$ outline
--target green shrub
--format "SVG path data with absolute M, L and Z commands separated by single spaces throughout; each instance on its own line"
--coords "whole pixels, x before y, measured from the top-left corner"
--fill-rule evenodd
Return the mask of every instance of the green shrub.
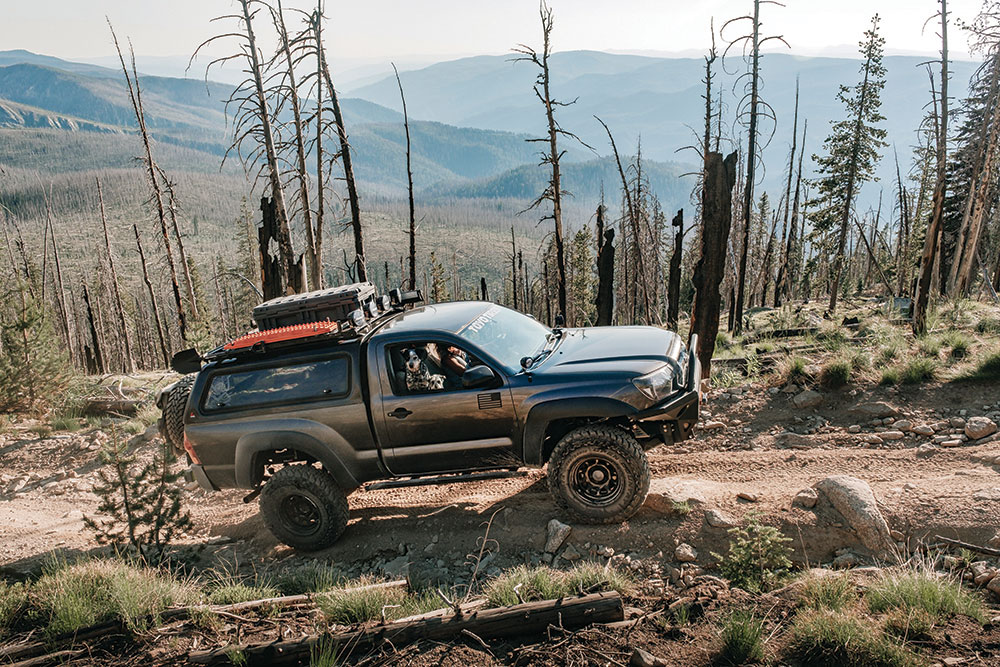
M 902 345 L 892 342 L 884 345 L 879 348 L 878 357 L 880 363 L 884 365 L 888 364 L 897 359 L 903 347 Z
M 935 360 L 926 358 L 914 358 L 903 366 L 900 375 L 900 381 L 904 384 L 919 384 L 926 381 L 931 381 L 936 377 L 937 371 L 937 364 Z
M 50 426 L 53 431 L 68 431 L 75 432 L 81 428 L 80 418 L 72 414 L 61 414 L 50 417 Z
M 628 594 L 635 587 L 632 577 L 625 572 L 612 567 L 608 567 L 594 562 L 581 562 L 565 573 L 566 585 L 569 591 L 573 592 L 597 590 L 613 590 L 623 594 Z
M 866 599 L 869 608 L 876 613 L 897 609 L 923 611 L 933 619 L 941 621 L 956 615 L 964 615 L 982 623 L 985 619 L 982 602 L 964 589 L 959 580 L 950 577 L 940 576 L 929 567 L 920 566 L 916 568 L 890 571 L 882 575 L 879 580 L 867 590 Z
M 784 536 L 777 528 L 760 523 L 758 514 L 750 514 L 745 526 L 729 529 L 731 538 L 727 555 L 711 554 L 720 561 L 720 568 L 724 576 L 730 580 L 732 584 L 750 592 L 758 592 L 769 589 L 788 572 L 792 564 L 788 557 L 792 550 L 785 545 L 792 540 Z
M 731 665 L 742 665 L 762 662 L 764 658 L 764 622 L 751 612 L 740 610 L 731 614 L 724 623 L 721 634 L 722 645 L 719 656 L 720 662 Z
M 56 565 L 32 586 L 30 598 L 33 611 L 46 625 L 49 633 L 59 634 L 116 619 L 135 633 L 148 628 L 148 619 L 157 615 L 169 606 L 192 603 L 198 595 L 194 587 L 149 567 L 120 560 L 103 559 L 82 561 L 69 565 Z
M 686 516 L 690 514 L 692 510 L 692 507 L 689 501 L 685 500 L 684 501 L 670 500 L 671 508 L 671 512 L 680 516 Z
M 903 648 L 892 643 L 879 631 L 850 613 L 827 610 L 815 610 L 800 613 L 796 618 L 791 629 L 792 637 L 790 652 L 801 664 L 813 667 L 914 667 L 921 663 L 915 655 Z
M 805 582 L 802 592 L 801 601 L 804 606 L 814 609 L 826 609 L 838 611 L 854 602 L 856 598 L 856 589 L 850 578 L 845 575 L 810 576 Z
M 850 380 L 853 368 L 853 363 L 850 358 L 843 357 L 839 357 L 826 362 L 820 369 L 819 378 L 820 384 L 828 388 L 837 388 L 845 386 Z

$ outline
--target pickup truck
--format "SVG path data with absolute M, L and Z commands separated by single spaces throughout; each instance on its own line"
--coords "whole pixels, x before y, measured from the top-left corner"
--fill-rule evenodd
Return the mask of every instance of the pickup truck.
M 677 334 L 653 327 L 547 328 L 533 318 L 494 303 L 470 301 L 388 309 L 359 328 L 297 338 L 278 344 L 249 346 L 244 353 L 208 359 L 197 372 L 164 389 L 156 400 L 164 413 L 160 430 L 183 447 L 189 460 L 188 476 L 205 489 L 248 488 L 247 502 L 257 495 L 266 525 L 280 541 L 298 550 L 315 551 L 331 546 L 347 527 L 349 494 L 362 486 L 395 486 L 456 482 L 513 474 L 518 468 L 548 466 L 548 484 L 555 503 L 570 520 L 591 523 L 621 522 L 637 511 L 647 495 L 651 474 L 645 452 L 656 445 L 690 439 L 699 413 L 701 369 L 692 345 L 687 349 Z

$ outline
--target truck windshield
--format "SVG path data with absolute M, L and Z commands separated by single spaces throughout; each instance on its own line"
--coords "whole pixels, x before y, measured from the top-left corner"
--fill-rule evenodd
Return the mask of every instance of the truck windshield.
M 492 305 L 458 332 L 460 336 L 493 357 L 513 373 L 520 369 L 520 359 L 526 356 L 533 356 L 542 350 L 551 331 L 535 320 L 522 314 L 498 305 Z

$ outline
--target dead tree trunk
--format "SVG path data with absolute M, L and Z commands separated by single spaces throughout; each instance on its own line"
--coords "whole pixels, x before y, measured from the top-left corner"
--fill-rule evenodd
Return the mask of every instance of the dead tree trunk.
M 103 232 L 107 257 L 109 265 L 112 293 L 115 301 L 115 310 L 122 337 L 125 361 L 125 368 L 127 372 L 134 372 L 136 367 L 133 355 L 131 337 L 127 324 L 120 292 L 119 280 L 116 267 L 111 249 L 101 183 L 98 177 L 96 181 Z
M 168 345 L 166 341 L 160 316 L 155 293 L 152 283 L 150 279 L 145 255 L 142 247 L 137 225 L 133 224 L 133 229 L 141 264 L 143 280 L 146 286 L 149 295 L 152 313 L 158 337 L 158 340 L 163 359 L 164 367 L 169 367 L 170 355 Z
M 913 302 L 912 328 L 915 335 L 923 335 L 927 330 L 926 316 L 935 263 L 940 242 L 942 220 L 947 179 L 946 161 L 947 155 L 948 109 L 948 92 L 947 0 L 941 0 L 941 27 L 942 47 L 941 70 L 941 98 L 939 120 L 937 124 L 936 181 L 932 202 L 932 215 L 927 227 L 924 248 L 921 256 L 920 273 Z
M 512 272 L 511 276 L 512 282 L 513 310 L 519 310 L 518 284 L 518 272 L 517 259 L 518 255 L 517 251 L 513 226 L 511 226 L 511 268 Z
M 333 83 L 321 38 L 320 26 L 322 22 L 322 15 L 317 12 L 314 19 L 314 27 L 315 45 L 320 62 L 320 67 L 328 90 L 340 145 L 340 155 L 344 171 L 351 217 L 351 226 L 354 238 L 356 275 L 357 281 L 368 281 L 363 229 L 362 225 L 359 200 L 354 173 L 350 146 L 337 91 Z
M 613 320 L 614 306 L 614 261 L 615 249 L 614 245 L 615 229 L 606 226 L 605 219 L 605 208 L 602 203 L 597 209 L 596 232 L 598 247 L 596 260 L 598 277 L 598 282 L 595 302 L 596 310 L 596 326 L 610 326 Z
M 91 338 L 93 354 L 96 369 L 98 373 L 103 374 L 107 372 L 104 359 L 100 337 L 94 314 L 86 281 L 82 281 L 83 294 L 83 298 L 86 308 L 86 312 Z
M 485 277 L 481 277 L 480 284 L 480 295 L 482 301 L 489 301 L 486 281 Z
M 72 330 L 68 311 L 65 300 L 65 292 L 60 258 L 55 235 L 55 230 L 51 218 L 51 210 L 46 200 L 46 208 L 47 222 L 53 253 L 53 258 L 55 269 L 55 287 L 57 295 L 56 302 L 61 314 L 61 323 L 65 337 L 69 359 L 72 363 L 74 356 L 72 340 Z
M 702 366 L 704 377 L 711 377 L 711 362 L 718 332 L 721 298 L 719 289 L 724 276 L 732 214 L 732 192 L 736 182 L 736 164 L 738 155 L 735 151 L 724 159 L 720 153 L 711 152 L 707 153 L 702 199 L 702 225 L 700 257 L 694 270 L 693 279 L 695 294 L 691 317 L 691 334 L 698 334 L 697 354 Z
M 792 243 L 792 236 L 794 238 L 795 222 L 792 218 L 792 230 L 788 229 L 790 207 L 791 209 L 792 185 L 797 137 L 797 128 L 799 105 L 799 81 L 797 76 L 794 113 L 793 120 L 793 139 L 789 157 L 785 196 L 784 215 L 781 239 L 781 246 L 778 251 L 784 253 L 779 265 L 773 304 L 775 308 L 780 307 L 782 301 L 785 297 L 788 289 L 789 262 Z
M 679 209 L 671 223 L 676 229 L 674 245 L 669 268 L 667 302 L 667 324 L 669 329 L 676 330 L 678 322 L 681 269 L 681 261 L 683 253 L 683 238 L 684 234 L 683 215 L 683 209 Z
M 404 127 L 406 142 L 406 165 L 408 185 L 409 225 L 409 289 L 415 289 L 416 275 L 415 215 L 413 177 L 411 157 L 411 143 L 406 102 L 398 71 L 393 63 L 394 71 L 399 89 L 404 119 Z
M 152 156 L 150 140 L 146 126 L 144 112 L 141 99 L 141 93 L 133 52 L 131 57 L 132 71 L 130 75 L 113 29 L 111 29 L 113 38 L 126 81 L 133 109 L 143 144 L 148 178 L 156 210 L 169 271 L 181 339 L 185 341 L 187 337 L 186 324 L 186 317 L 184 312 L 173 254 L 168 234 L 163 196 L 157 176 L 157 166 Z
M 156 167 L 164 183 L 168 198 L 168 210 L 171 222 L 171 226 L 178 249 L 178 255 L 182 269 L 191 314 L 196 320 L 199 315 L 199 309 L 195 293 L 190 267 L 177 220 L 177 204 L 174 185 L 167 177 L 163 169 Z

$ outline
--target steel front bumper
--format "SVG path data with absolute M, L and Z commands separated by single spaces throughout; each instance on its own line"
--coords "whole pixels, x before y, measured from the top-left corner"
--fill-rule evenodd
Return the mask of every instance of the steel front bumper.
M 676 442 L 692 438 L 693 429 L 698 420 L 699 412 L 702 368 L 695 352 L 697 348 L 697 336 L 692 336 L 689 349 L 688 374 L 682 389 L 666 400 L 660 403 L 630 416 L 631 421 L 649 435 L 662 435 L 664 442 Z

